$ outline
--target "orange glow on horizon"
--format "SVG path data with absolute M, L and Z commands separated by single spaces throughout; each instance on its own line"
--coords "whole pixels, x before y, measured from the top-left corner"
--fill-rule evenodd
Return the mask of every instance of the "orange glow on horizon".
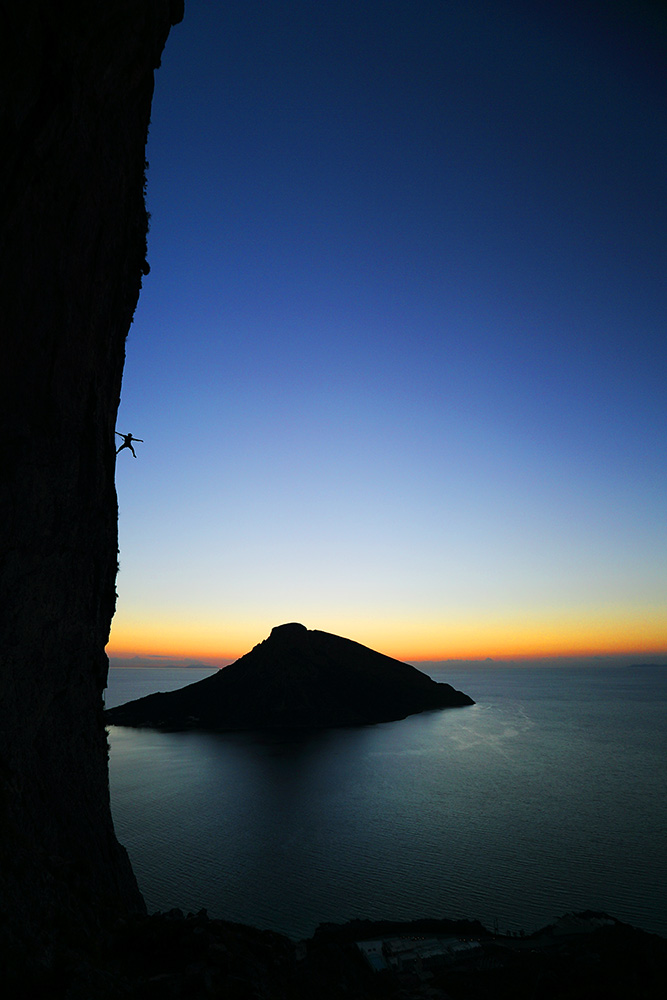
M 667 655 L 667 640 L 663 617 L 625 613 L 627 615 L 597 615 L 585 620 L 566 615 L 528 622 L 515 619 L 449 622 L 415 621 L 374 622 L 336 618 L 324 623 L 303 621 L 307 628 L 333 632 L 403 661 L 478 660 L 521 660 L 566 657 Z M 113 658 L 156 657 L 156 662 L 164 657 L 222 666 L 239 658 L 268 636 L 275 622 L 269 625 L 253 620 L 223 626 L 208 622 L 174 621 L 145 623 L 121 621 L 114 625 L 107 652 Z

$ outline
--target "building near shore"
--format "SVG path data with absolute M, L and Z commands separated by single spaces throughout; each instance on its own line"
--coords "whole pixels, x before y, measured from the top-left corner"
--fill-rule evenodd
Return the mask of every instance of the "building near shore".
M 357 946 L 375 972 L 387 969 L 397 972 L 425 972 L 457 960 L 480 948 L 480 941 L 449 937 L 445 938 L 414 936 L 403 936 L 394 938 L 357 942 Z

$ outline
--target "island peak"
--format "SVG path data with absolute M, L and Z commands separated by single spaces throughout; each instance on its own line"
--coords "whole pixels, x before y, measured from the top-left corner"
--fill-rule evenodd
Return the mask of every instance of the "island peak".
M 284 640 L 299 637 L 303 637 L 307 634 L 308 630 L 305 625 L 295 622 L 291 622 L 273 627 L 267 641 L 274 639 Z
M 444 683 L 438 683 L 413 666 L 375 651 L 352 640 L 291 622 L 274 627 L 268 637 L 235 662 L 206 678 L 176 691 L 153 694 L 106 711 L 107 722 L 115 725 L 169 729 L 246 730 L 272 728 L 325 728 L 393 721 L 427 710 L 474 705 L 469 696 Z

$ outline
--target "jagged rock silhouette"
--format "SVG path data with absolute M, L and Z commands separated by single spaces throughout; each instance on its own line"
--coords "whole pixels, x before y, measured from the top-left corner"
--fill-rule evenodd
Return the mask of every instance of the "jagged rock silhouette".
M 4 150 L 0 162 L 3 328 L 6 343 L 0 374 L 1 440 L 0 521 L 1 528 L 0 603 L 2 614 L 0 689 L 0 909 L 4 979 L 12 967 L 37 971 L 49 966 L 63 941 L 85 940 L 111 914 L 142 910 L 143 903 L 126 854 L 115 838 L 109 802 L 107 751 L 102 699 L 108 665 L 105 650 L 114 609 L 117 562 L 117 505 L 114 481 L 114 435 L 127 337 L 146 267 L 145 148 L 156 67 L 172 24 L 183 15 L 183 3 L 176 0 L 108 0 L 104 4 L 26 0 L 4 7 L 0 47 L 0 109 Z

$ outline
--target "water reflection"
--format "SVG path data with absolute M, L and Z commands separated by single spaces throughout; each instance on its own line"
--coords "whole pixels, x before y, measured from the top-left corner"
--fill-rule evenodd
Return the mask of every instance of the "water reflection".
M 516 670 L 503 687 L 495 673 L 487 695 L 476 707 L 417 715 L 402 721 L 354 729 L 229 734 L 173 733 L 123 729 L 111 730 L 112 804 L 119 837 L 127 845 L 150 908 L 208 909 L 212 913 L 298 935 L 310 934 L 319 921 L 354 917 L 466 916 L 526 929 L 545 923 L 562 911 L 580 908 L 604 909 L 650 929 L 666 930 L 662 906 L 667 876 L 660 835 L 667 822 L 664 686 L 640 698 L 627 699 L 624 685 L 604 689 L 599 676 L 577 682 L 577 699 L 572 699 L 569 678 L 560 670 L 561 688 Z

